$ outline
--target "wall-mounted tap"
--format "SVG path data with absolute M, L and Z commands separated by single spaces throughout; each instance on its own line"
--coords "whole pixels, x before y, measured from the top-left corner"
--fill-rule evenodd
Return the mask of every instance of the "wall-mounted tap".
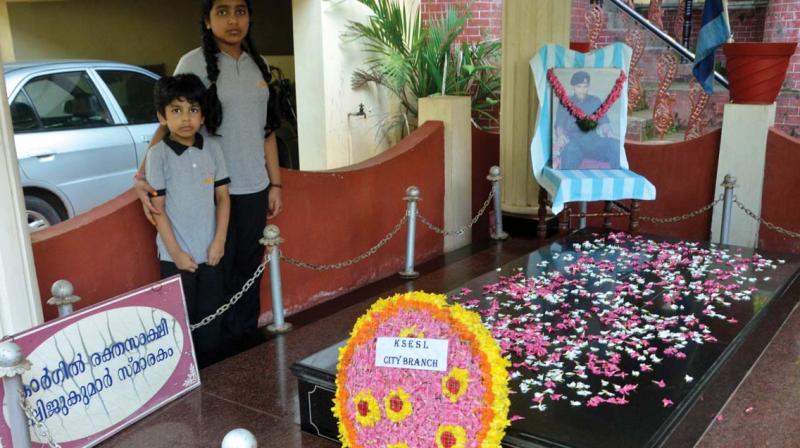
M 358 112 L 354 113 L 348 113 L 348 117 L 356 117 L 360 116 L 366 119 L 367 117 L 365 110 L 365 107 L 363 103 L 359 104 Z

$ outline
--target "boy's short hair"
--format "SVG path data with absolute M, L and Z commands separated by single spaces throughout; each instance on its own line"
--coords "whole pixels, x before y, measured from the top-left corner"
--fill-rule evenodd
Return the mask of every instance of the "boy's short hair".
M 200 106 L 201 112 L 205 112 L 205 107 L 206 89 L 200 78 L 193 74 L 180 74 L 173 76 L 166 76 L 159 79 L 156 83 L 154 89 L 154 101 L 157 112 L 164 114 L 168 105 L 175 99 L 183 99 L 190 103 L 196 103 Z

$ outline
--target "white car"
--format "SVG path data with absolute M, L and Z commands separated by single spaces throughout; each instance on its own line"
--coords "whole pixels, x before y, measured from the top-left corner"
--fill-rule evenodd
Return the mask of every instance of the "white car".
M 131 65 L 106 61 L 71 60 L 26 62 L 5 65 L 4 72 L 10 106 L 22 187 L 24 192 L 28 221 L 31 230 L 40 229 L 72 217 L 113 198 L 131 187 L 133 177 L 147 149 L 150 139 L 158 125 L 153 102 L 153 88 L 158 76 L 150 71 Z

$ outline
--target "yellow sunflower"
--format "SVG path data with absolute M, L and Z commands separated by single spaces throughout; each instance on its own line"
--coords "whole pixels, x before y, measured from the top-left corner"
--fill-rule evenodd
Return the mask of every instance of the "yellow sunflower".
M 394 423 L 399 423 L 409 416 L 413 411 L 413 407 L 409 399 L 409 394 L 405 392 L 402 388 L 398 388 L 384 396 L 384 405 L 387 418 Z
M 425 333 L 422 331 L 417 331 L 416 325 L 411 325 L 411 326 L 403 328 L 400 332 L 398 337 L 405 338 L 425 338 Z
M 389 444 L 385 447 L 388 448 L 409 448 L 407 444 L 405 443 L 396 443 L 394 444 Z
M 448 375 L 442 377 L 442 392 L 451 402 L 455 403 L 460 397 L 466 393 L 468 385 L 469 375 L 468 370 L 461 368 L 453 368 Z
M 355 408 L 355 413 L 356 421 L 361 425 L 365 427 L 372 427 L 380 420 L 381 416 L 379 405 L 377 401 L 370 390 L 363 390 L 357 394 L 353 401 Z
M 441 425 L 438 429 L 436 435 L 436 448 L 465 448 L 467 440 L 465 429 L 461 426 L 457 425 Z

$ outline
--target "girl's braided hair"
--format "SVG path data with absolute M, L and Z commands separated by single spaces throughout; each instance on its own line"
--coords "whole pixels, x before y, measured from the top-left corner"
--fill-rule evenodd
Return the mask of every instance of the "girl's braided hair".
M 219 77 L 220 71 L 218 65 L 218 55 L 220 51 L 211 29 L 207 28 L 206 21 L 210 21 L 210 15 L 215 0 L 202 0 L 202 16 L 200 21 L 202 37 L 202 47 L 210 85 L 207 92 L 206 107 L 204 111 L 205 123 L 206 128 L 211 135 L 215 135 L 222 122 L 223 116 L 222 106 L 218 96 L 216 83 Z M 270 85 L 272 78 L 270 69 L 255 47 L 252 36 L 252 22 L 253 12 L 251 0 L 245 0 L 250 17 L 250 28 L 241 46 L 245 52 L 249 53 L 259 69 L 265 82 Z M 267 119 L 264 129 L 266 137 L 280 127 L 280 118 L 277 108 L 277 101 L 275 89 L 270 86 L 269 91 L 270 95 L 268 104 Z

